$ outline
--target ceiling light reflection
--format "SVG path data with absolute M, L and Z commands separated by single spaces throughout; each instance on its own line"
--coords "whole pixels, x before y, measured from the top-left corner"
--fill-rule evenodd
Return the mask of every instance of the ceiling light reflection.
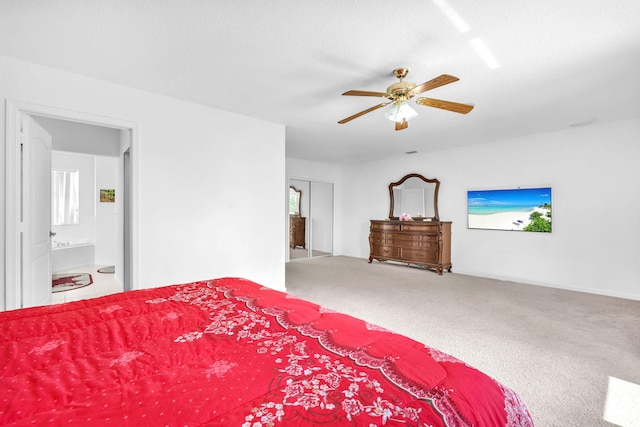
M 469 43 L 480 57 L 491 70 L 496 69 L 500 67 L 500 64 L 485 44 L 480 38 L 475 38 L 471 40 L 470 39 Z
M 445 15 L 455 27 L 459 32 L 464 33 L 470 31 L 470 27 L 461 17 L 454 8 L 450 6 L 446 0 L 431 0 Z

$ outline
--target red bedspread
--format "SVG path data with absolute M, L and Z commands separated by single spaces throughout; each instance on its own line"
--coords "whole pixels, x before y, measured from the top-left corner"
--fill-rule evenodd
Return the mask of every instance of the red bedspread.
M 529 426 L 534 424 L 516 394 L 487 376 L 456 359 L 403 336 L 242 279 L 227 278 L 117 294 L 84 301 L 0 313 L 0 424 L 16 426 L 38 425 L 155 426 L 239 426 L 246 427 L 319 425 L 332 426 Z

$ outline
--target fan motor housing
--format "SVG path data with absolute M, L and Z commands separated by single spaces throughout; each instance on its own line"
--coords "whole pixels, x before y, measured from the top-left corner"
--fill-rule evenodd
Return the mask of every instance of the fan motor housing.
M 416 83 L 400 81 L 391 85 L 387 89 L 387 94 L 395 96 L 393 97 L 400 96 L 407 96 L 408 92 L 416 87 Z

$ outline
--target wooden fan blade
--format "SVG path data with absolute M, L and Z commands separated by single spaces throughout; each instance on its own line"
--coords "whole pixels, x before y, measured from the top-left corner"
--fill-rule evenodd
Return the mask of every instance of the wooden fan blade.
M 389 95 L 386 93 L 379 92 L 365 91 L 355 90 L 351 90 L 341 94 L 344 96 L 365 96 L 382 97 L 386 97 Z
M 457 103 L 449 101 L 435 99 L 429 98 L 418 98 L 415 102 L 421 105 L 438 108 L 462 114 L 466 114 L 470 112 L 474 107 L 474 105 L 468 104 Z
M 395 122 L 395 130 L 397 131 L 401 130 L 409 128 L 408 127 L 408 121 L 406 120 L 401 121 L 403 122 Z
M 431 90 L 444 85 L 452 83 L 459 80 L 459 78 L 450 75 L 444 74 L 420 85 L 412 89 L 408 94 L 413 95 L 418 94 L 426 91 Z
M 363 115 L 385 106 L 389 104 L 391 102 L 385 102 L 387 103 L 382 103 L 365 110 L 341 120 L 337 123 L 342 124 L 343 124 L 348 122 Z

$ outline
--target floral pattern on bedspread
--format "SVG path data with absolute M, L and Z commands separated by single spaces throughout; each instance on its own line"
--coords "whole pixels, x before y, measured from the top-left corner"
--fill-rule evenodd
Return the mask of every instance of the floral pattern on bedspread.
M 31 354 L 35 354 L 39 356 L 43 356 L 46 352 L 51 351 L 65 344 L 66 343 L 62 340 L 57 339 L 59 340 L 55 340 L 49 341 L 43 345 L 34 347 L 28 352 Z
M 42 310 L 43 319 L 37 318 L 38 309 L 7 315 L 0 313 L 0 356 L 11 362 L 0 368 L 0 424 L 17 426 L 39 424 L 84 425 L 137 425 L 146 424 L 263 427 L 314 425 L 349 426 L 533 426 L 529 414 L 516 393 L 455 358 L 379 327 L 242 279 L 227 278 L 132 292 L 58 306 L 58 310 Z M 20 319 L 25 334 L 15 332 Z
M 385 391 L 377 380 L 372 380 L 366 372 L 361 372 L 336 360 L 332 360 L 326 355 L 313 354 L 314 362 L 304 367 L 298 364 L 299 358 L 306 359 L 310 357 L 304 350 L 304 345 L 295 346 L 301 351 L 297 354 L 290 354 L 288 363 L 280 371 L 290 377 L 284 382 L 280 397 L 264 402 L 258 407 L 254 407 L 242 427 L 272 426 L 282 421 L 286 415 L 285 407 L 300 407 L 306 410 L 327 411 L 326 416 L 333 417 L 339 413 L 350 422 L 365 414 L 370 426 L 383 425 L 393 421 L 417 425 L 422 408 L 404 407 L 383 398 Z M 277 363 L 283 361 L 278 358 Z
M 122 366 L 126 365 L 130 363 L 137 358 L 142 356 L 145 354 L 144 353 L 137 351 L 129 351 L 131 352 L 127 352 L 123 353 L 118 357 L 111 362 L 109 366 L 112 367 L 116 365 L 120 365 Z
M 269 332 L 270 320 L 262 312 L 275 317 L 282 326 L 291 329 L 297 329 L 304 335 L 320 338 L 318 342 L 327 350 L 348 356 L 359 364 L 382 370 L 388 379 L 417 397 L 428 401 L 448 427 L 468 425 L 455 410 L 447 395 L 447 391 L 441 387 L 430 389 L 418 387 L 394 369 L 393 363 L 387 360 L 374 358 L 359 349 L 338 348 L 324 331 L 315 331 L 312 325 L 293 325 L 286 319 L 286 312 L 272 307 L 261 309 L 251 297 L 241 296 L 235 297 L 253 311 L 248 312 L 229 302 L 233 297 L 233 288 L 218 286 L 212 281 L 207 284 L 212 289 L 210 297 L 217 297 L 220 292 L 228 299 L 220 303 L 212 303 L 210 298 L 203 298 L 199 289 L 197 297 L 178 293 L 170 299 L 201 305 L 203 310 L 213 310 L 211 321 L 202 331 L 193 331 L 177 338 L 175 342 L 185 342 L 203 338 L 207 334 L 235 336 L 237 340 L 257 344 L 257 353 L 276 355 L 289 347 L 288 364 L 279 371 L 289 376 L 281 390 L 282 398 L 264 402 L 247 416 L 243 427 L 272 426 L 286 418 L 286 407 L 299 407 L 326 411 L 333 417 L 343 417 L 350 421 L 358 416 L 365 415 L 370 426 L 385 425 L 391 421 L 420 425 L 418 415 L 423 409 L 410 407 L 405 408 L 375 395 L 385 393 L 379 382 L 369 380 L 367 373 L 354 370 L 337 361 L 331 362 L 326 355 L 314 354 L 317 363 L 313 364 L 305 349 L 305 342 L 298 343 L 296 335 Z M 506 425 L 516 425 L 529 414 L 512 409 L 520 402 L 512 402 L 505 393 L 505 408 L 511 420 Z M 455 363 L 463 363 L 458 359 L 434 349 L 428 348 L 434 360 Z M 366 330 L 392 333 L 386 329 L 370 323 L 363 323 Z M 320 307 L 318 313 L 337 313 L 332 310 Z M 359 393 L 361 381 L 367 383 L 363 389 L 364 394 Z M 283 363 L 283 359 L 279 357 L 274 360 L 276 364 Z M 308 364 L 304 368 L 300 363 L 303 359 Z

